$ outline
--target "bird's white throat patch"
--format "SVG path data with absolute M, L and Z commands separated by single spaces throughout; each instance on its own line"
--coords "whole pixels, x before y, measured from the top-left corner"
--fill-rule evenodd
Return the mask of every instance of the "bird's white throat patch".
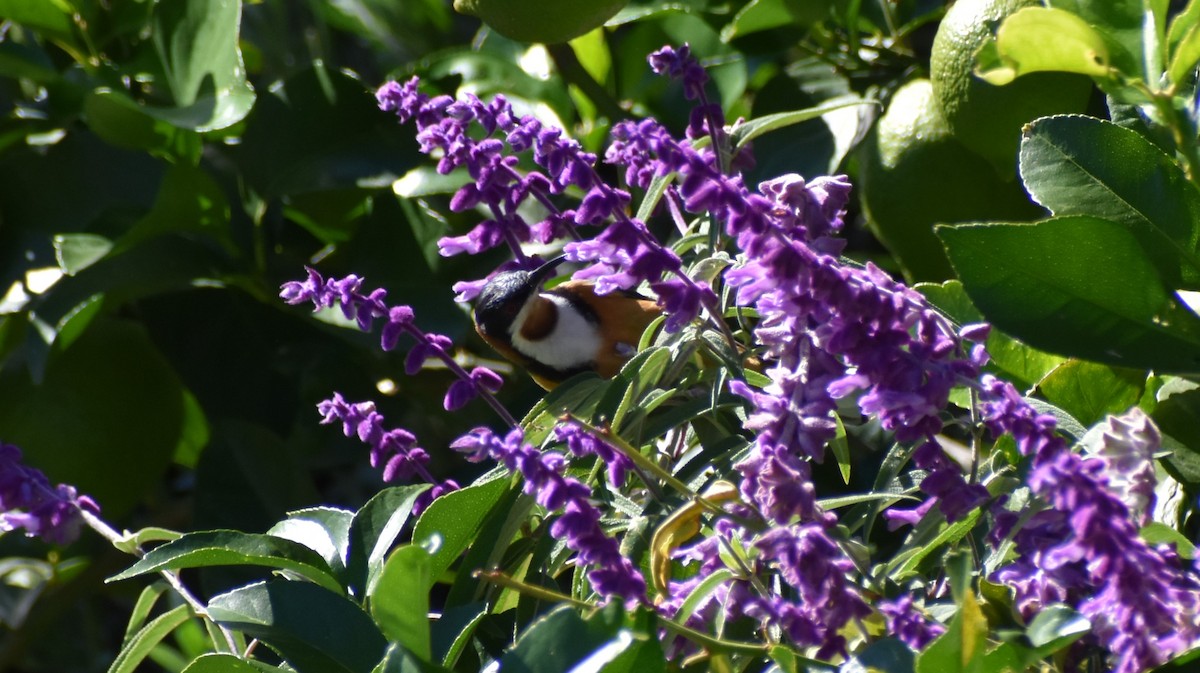
M 590 322 L 565 298 L 549 293 L 541 293 L 525 303 L 510 327 L 511 345 L 524 355 L 555 369 L 568 370 L 594 362 L 602 341 L 596 326 Z M 546 337 L 538 340 L 527 339 L 521 336 L 521 327 L 529 317 L 529 313 L 538 300 L 550 301 L 557 311 L 557 320 L 553 329 Z

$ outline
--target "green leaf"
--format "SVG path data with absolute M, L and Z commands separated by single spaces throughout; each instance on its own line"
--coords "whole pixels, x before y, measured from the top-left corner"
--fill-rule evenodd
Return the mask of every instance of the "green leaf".
M 27 373 L 15 367 L 0 372 L 0 423 L 5 441 L 20 445 L 28 462 L 44 471 L 56 483 L 70 483 L 102 503 L 107 516 L 118 517 L 154 491 L 185 429 L 183 423 L 184 388 L 144 328 L 133 322 L 100 316 L 68 346 L 56 342 L 49 354 L 43 381 L 36 386 Z M 60 279 L 55 291 L 91 272 L 90 268 L 77 277 Z M 86 450 L 67 450 L 63 447 L 86 447 Z
M 204 169 L 185 165 L 172 165 L 164 177 L 152 209 L 117 241 L 115 254 L 125 251 L 149 239 L 166 234 L 199 234 L 210 238 L 231 252 L 236 250 L 229 233 L 230 207 L 223 190 Z
M 731 138 L 736 148 L 741 148 L 754 139 L 772 131 L 804 122 L 834 111 L 856 106 L 873 105 L 879 105 L 878 101 L 872 100 L 852 99 L 850 100 L 838 100 L 810 108 L 773 114 L 765 115 L 735 126 L 731 132 Z
M 130 640 L 143 626 L 155 604 L 168 588 L 164 582 L 155 582 L 142 590 L 135 605 L 131 611 L 123 640 L 123 644 L 130 642 Z
M 53 240 L 56 257 L 60 268 L 66 275 L 74 275 L 104 257 L 112 249 L 113 244 L 109 239 L 95 234 L 81 233 L 56 235 Z
M 183 669 L 182 673 L 291 673 L 288 669 L 273 666 L 260 661 L 243 659 L 231 654 L 210 653 L 200 656 Z
M 1095 30 L 1105 42 L 1111 63 L 1128 79 L 1150 78 L 1155 81 L 1162 71 L 1160 62 L 1158 69 L 1153 69 L 1157 56 L 1151 53 L 1147 59 L 1147 51 L 1154 52 L 1154 46 L 1165 9 L 1161 0 L 1121 2 L 1105 2 L 1093 0 L 1052 0 L 1049 4 L 1078 16 Z
M 973 664 L 984 656 L 984 648 L 987 642 L 987 621 L 973 592 L 969 591 L 958 599 L 959 608 L 946 631 L 917 655 L 915 673 L 956 673 L 971 670 Z
M 181 605 L 152 620 L 131 637 L 127 638 L 120 651 L 109 668 L 109 673 L 132 673 L 161 641 L 177 628 L 192 617 L 191 608 L 186 605 Z
M 0 0 L 0 16 L 4 19 L 41 33 L 69 47 L 74 47 L 77 40 L 75 25 L 72 17 L 75 13 L 74 8 L 65 0 Z
M 225 530 L 190 533 L 153 549 L 131 567 L 107 580 L 111 582 L 165 570 L 213 566 L 244 565 L 276 568 L 294 572 L 333 592 L 342 593 L 342 587 L 333 576 L 328 565 L 318 553 L 299 543 L 269 535 L 251 534 Z
M 1195 16 L 1191 16 L 1193 22 L 1172 46 L 1167 75 L 1170 82 L 1176 85 L 1186 85 L 1200 60 L 1200 23 L 1195 22 Z M 1172 32 L 1178 26 L 1184 25 L 1183 20 L 1188 11 L 1184 11 L 1172 24 Z M 1188 9 L 1194 12 L 1196 7 L 1200 7 L 1200 3 L 1192 2 Z
M 1090 116 L 1072 115 L 1043 118 L 1032 122 L 1024 132 L 1021 146 L 1020 169 L 1024 183 L 1034 199 L 1057 215 L 1087 215 L 1123 224 L 1135 237 L 1171 289 L 1200 287 L 1200 191 L 1186 176 L 1175 160 L 1135 131 Z
M 909 554 L 895 557 L 889 564 L 888 575 L 897 582 L 901 582 L 907 577 L 915 572 L 920 564 L 933 553 L 938 552 L 944 547 L 954 544 L 966 536 L 974 527 L 981 517 L 982 508 L 976 507 L 963 518 L 952 524 L 946 524 L 932 540 L 916 549 Z
M 418 497 L 429 488 L 429 484 L 421 484 L 386 488 L 375 495 L 354 515 L 348 533 L 348 583 L 359 596 L 369 593 L 371 585 L 383 567 L 384 560 L 407 522 Z
M 463 551 L 469 547 L 492 508 L 510 487 L 510 479 L 501 477 L 478 483 L 444 495 L 434 500 L 417 521 L 412 538 L 414 543 L 427 546 L 432 544 L 430 567 L 430 577 L 438 578 L 448 569 Z
M 431 624 L 431 649 L 434 660 L 449 668 L 453 668 L 471 640 L 472 635 L 479 624 L 488 615 L 488 607 L 486 603 L 479 602 L 451 607 L 443 611 L 439 619 Z
M 1142 252 L 1135 238 L 1123 225 L 1092 217 L 1069 215 L 1032 224 L 984 223 L 937 227 L 937 233 L 947 247 L 948 254 L 973 303 L 999 328 L 1039 349 L 1124 367 L 1154 369 L 1161 372 L 1200 372 L 1200 320 L 1164 287 L 1154 263 Z
M 307 582 L 273 581 L 249 585 L 214 597 L 207 606 L 210 617 L 222 625 L 263 641 L 296 669 L 305 673 L 370 673 L 386 652 L 387 642 L 366 613 L 348 599 Z
M 571 606 L 561 606 L 533 623 L 519 637 L 514 647 L 500 659 L 501 670 L 527 673 L 557 673 L 586 665 L 590 670 L 619 671 L 644 671 L 665 670 L 657 636 L 647 628 L 631 628 L 618 605 L 610 605 L 585 621 Z M 644 644 L 651 645 L 646 651 L 639 651 Z M 639 662 L 641 667 L 633 668 L 634 662 Z
M 1162 544 L 1169 544 L 1175 547 L 1180 557 L 1187 560 L 1192 560 L 1196 558 L 1197 550 L 1196 545 L 1183 534 L 1167 525 L 1159 522 L 1152 522 L 1140 529 L 1140 536 L 1149 546 L 1156 546 Z
M 854 654 L 852 660 L 863 668 L 857 670 L 876 671 L 883 673 L 913 673 L 915 665 L 915 657 L 912 649 L 896 638 L 889 637 L 874 641 L 861 651 Z
M 788 25 L 793 24 L 793 17 L 784 0 L 751 0 L 742 7 L 729 23 L 724 26 L 721 31 L 721 39 L 726 42 L 757 32 Z
M 20 78 L 29 79 L 42 84 L 52 82 L 58 78 L 59 74 L 46 52 L 41 49 L 7 40 L 0 43 L 0 75 L 16 79 Z M 0 8 L 5 3 L 0 0 Z M 4 11 L 0 10 L 1 17 Z
M 431 659 L 431 645 L 429 619 L 429 591 L 433 584 L 433 578 L 430 573 L 430 554 L 417 545 L 406 545 L 396 549 L 389 557 L 369 598 L 370 612 L 376 623 L 389 641 L 400 644 L 423 660 Z
M 345 560 L 349 545 L 349 530 L 353 516 L 351 511 L 330 507 L 313 507 L 287 513 L 288 517 L 271 527 L 266 534 L 272 536 L 287 539 L 305 546 L 320 554 L 331 569 L 339 575 L 345 570 Z
M 1039 7 L 1026 7 L 1007 17 L 998 30 L 994 42 L 986 42 L 978 57 L 977 75 L 993 85 L 1004 85 L 1025 74 L 1043 71 L 1073 72 L 1100 78 L 1109 76 L 1109 51 L 1106 41 L 1099 32 L 1076 14 L 1058 9 Z
M 1078 360 L 1070 360 L 1056 368 L 1039 383 L 1038 387 L 1045 399 L 1067 412 L 1085 426 L 1089 426 L 1100 421 L 1110 414 L 1121 414 L 1136 404 L 1142 395 L 1146 380 L 1146 371 L 1114 367 Z
M 90 129 L 107 142 L 117 147 L 134 150 L 145 150 L 156 156 L 193 165 L 198 161 L 202 147 L 201 135 L 191 128 L 180 128 L 170 116 L 161 109 L 140 104 L 121 92 L 102 88 L 88 92 L 83 102 L 83 113 Z
M 400 126 L 394 116 L 382 113 L 364 83 L 348 73 L 325 67 L 319 62 L 286 78 L 282 84 L 261 96 L 247 122 L 241 145 L 230 149 L 247 181 L 258 194 L 266 198 L 338 189 L 384 187 L 393 183 L 420 163 L 411 127 Z
M 151 38 L 162 65 L 176 108 L 158 110 L 155 115 L 179 127 L 201 132 L 225 128 L 243 119 L 252 107 L 255 99 L 254 92 L 247 82 L 238 43 L 241 8 L 241 0 L 161 0 L 153 15 Z
M 1050 605 L 1040 611 L 1030 623 L 1026 630 L 1026 635 L 1041 656 L 1048 656 L 1064 648 L 1090 631 L 1092 626 L 1088 619 L 1070 607 L 1063 605 Z
M 444 673 L 445 669 L 418 658 L 411 652 L 398 643 L 390 643 L 384 657 L 371 673 Z

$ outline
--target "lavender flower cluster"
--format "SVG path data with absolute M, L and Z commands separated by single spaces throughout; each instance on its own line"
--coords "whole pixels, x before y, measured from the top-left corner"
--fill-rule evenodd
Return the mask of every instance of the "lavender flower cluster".
M 0 533 L 23 529 L 28 536 L 39 537 L 54 544 L 68 544 L 77 538 L 83 524 L 83 513 L 99 514 L 99 507 L 89 496 L 79 494 L 74 487 L 64 484 L 53 486 L 41 471 L 23 464 L 20 448 L 0 441 Z
M 1200 583 L 1171 551 L 1143 543 L 1127 502 L 1115 493 L 1104 471 L 1120 457 L 1084 459 L 1069 450 L 1048 416 L 1040 415 L 1009 385 L 984 374 L 987 325 L 954 326 L 915 292 L 872 265 L 857 266 L 839 258 L 845 241 L 838 239 L 851 187 L 843 176 L 811 179 L 790 174 L 747 188 L 729 151 L 721 111 L 705 98 L 706 73 L 685 48 L 660 50 L 649 58 L 655 71 L 680 79 L 687 97 L 697 102 L 687 137 L 709 136 L 709 144 L 678 139 L 654 119 L 617 123 L 605 160 L 622 170 L 628 186 L 647 191 L 656 181 L 669 181 L 661 199 L 680 230 L 688 230 L 687 214 L 708 217 L 739 250 L 739 263 L 719 276 L 734 292 L 733 304 L 756 309 L 753 345 L 762 354 L 769 383 L 759 388 L 737 379 L 728 386 L 750 406 L 745 427 L 755 435 L 750 454 L 735 466 L 741 477 L 738 517 L 714 519 L 709 536 L 675 553 L 676 560 L 695 567 L 687 578 L 671 582 L 657 609 L 672 616 L 704 580 L 727 565 L 719 552 L 722 545 L 743 545 L 749 563 L 690 615 L 688 624 L 749 618 L 824 658 L 848 654 L 844 627 L 871 614 L 858 569 L 843 548 L 836 517 L 819 507 L 810 464 L 821 461 L 836 430 L 838 399 L 854 397 L 860 411 L 914 449 L 912 465 L 926 473 L 919 486 L 929 497 L 919 508 L 884 512 L 895 525 L 915 524 L 935 511 L 951 523 L 988 504 L 996 525 L 992 545 L 1011 535 L 1018 555 L 992 578 L 1014 588 L 1019 609 L 1027 619 L 1051 603 L 1069 603 L 1093 621 L 1093 642 L 1109 650 L 1120 673 L 1145 670 L 1200 641 Z M 464 236 L 441 240 L 442 254 L 476 253 L 506 243 L 518 268 L 532 265 L 521 244 L 567 238 L 565 257 L 586 266 L 575 277 L 594 281 L 600 293 L 648 284 L 668 316 L 667 329 L 674 333 L 706 312 L 716 327 L 724 311 L 711 285 L 689 277 L 679 256 L 656 240 L 643 222 L 627 214 L 631 193 L 604 183 L 595 167 L 596 158 L 563 133 L 530 116 L 518 117 L 508 101 L 424 95 L 416 77 L 403 84 L 387 83 L 377 94 L 381 107 L 414 124 L 423 150 L 438 157 L 439 172 L 465 171 L 470 179 L 450 200 L 454 211 L 481 208 L 490 216 Z M 475 460 L 494 459 L 525 478 L 525 491 L 558 517 L 551 529 L 590 568 L 588 576 L 597 594 L 629 603 L 645 602 L 646 582 L 603 527 L 590 487 L 564 474 L 567 458 L 526 444 L 518 424 L 503 411 L 507 435 L 477 428 L 453 444 Z M 1029 486 L 1048 506 L 1024 525 L 941 448 L 951 390 L 962 385 L 977 392 L 982 423 L 996 435 L 1011 434 L 1034 465 Z M 339 307 L 365 330 L 374 318 L 387 318 L 383 347 L 392 348 L 401 332 L 417 339 L 408 363 L 411 372 L 429 355 L 447 360 L 448 339 L 416 330 L 407 307 L 386 307 L 381 291 L 361 294 L 360 279 L 325 280 L 311 270 L 309 280 L 284 286 L 285 300 Z M 428 457 L 405 430 L 385 430 L 370 403 L 348 404 L 337 395 L 320 406 L 327 423 L 337 420 L 372 446 L 372 462 L 393 474 L 433 479 L 422 467 Z M 902 593 L 877 605 L 892 634 L 919 650 L 945 630 L 920 612 L 913 594 Z M 595 455 L 609 467 L 609 484 L 620 489 L 631 466 L 622 454 L 577 425 L 558 425 L 554 437 L 575 457 Z M 478 395 L 492 404 L 500 380 L 488 371 L 458 371 L 445 405 L 455 409 Z M 518 209 L 532 197 L 547 215 L 531 225 Z M 456 285 L 461 300 L 475 296 L 484 280 Z M 530 152 L 541 171 L 520 172 L 518 155 Z M 560 206 L 568 187 L 585 194 L 574 208 Z M 1135 489 L 1145 498 L 1146 450 Z M 604 225 L 590 240 L 579 228 Z

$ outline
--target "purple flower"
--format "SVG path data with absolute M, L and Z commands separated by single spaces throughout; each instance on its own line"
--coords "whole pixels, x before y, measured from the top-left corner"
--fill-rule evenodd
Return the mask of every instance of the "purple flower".
M 553 435 L 555 440 L 566 444 L 569 451 L 576 457 L 595 456 L 606 465 L 609 482 L 612 486 L 618 488 L 624 483 L 626 474 L 634 466 L 629 458 L 595 434 L 573 421 L 564 421 L 555 426 Z
M 846 642 L 839 632 L 850 620 L 862 618 L 870 614 L 870 610 L 854 585 L 848 581 L 847 574 L 854 570 L 854 566 L 828 535 L 824 522 L 790 526 L 778 526 L 761 535 L 755 543 L 766 561 L 776 568 L 795 596 L 749 596 L 743 606 L 747 614 L 780 626 L 786 635 L 800 647 L 818 646 L 817 658 L 827 659 L 836 654 L 846 655 Z
M 551 535 L 564 541 L 567 547 L 576 553 L 579 562 L 592 568 L 587 575 L 595 592 L 607 598 L 616 598 L 626 603 L 644 602 L 646 589 L 645 581 L 629 559 L 622 555 L 617 541 L 603 531 L 600 512 L 589 502 L 593 492 L 588 486 L 571 477 L 565 476 L 566 461 L 561 454 L 545 453 L 524 442 L 521 430 L 515 428 L 502 438 L 486 428 L 477 428 L 454 442 L 451 447 L 463 452 L 473 461 L 494 460 L 501 463 L 512 472 L 519 472 L 525 480 L 524 492 L 533 496 L 536 502 L 551 512 L 561 512 L 550 528 Z M 575 431 L 565 430 L 568 437 Z
M 886 620 L 888 631 L 915 651 L 920 651 L 937 637 L 945 632 L 945 627 L 925 616 L 914 604 L 912 594 L 904 594 L 893 600 L 879 602 L 876 607 Z
M 1094 642 L 1110 650 L 1117 673 L 1135 673 L 1161 664 L 1200 640 L 1200 583 L 1173 554 L 1150 548 L 1139 536 L 1138 527 L 1124 501 L 1109 489 L 1105 471 L 1107 460 L 1086 460 L 1069 450 L 1064 440 L 1056 434 L 1054 417 L 1038 413 L 1011 385 L 987 375 L 983 376 L 980 409 L 983 421 L 994 434 L 1011 433 L 1022 453 L 1032 457 L 1033 469 L 1029 479 L 1030 488 L 1053 509 L 1034 516 L 1014 537 L 1020 556 L 1016 562 L 996 572 L 996 578 L 1016 588 L 1018 604 L 1027 618 L 1048 601 L 1067 601 L 1092 621 Z
M 83 524 L 83 512 L 98 513 L 100 508 L 90 497 L 78 494 L 74 487 L 64 484 L 52 486 L 42 471 L 21 464 L 22 453 L 18 447 L 0 441 L 0 532 L 24 529 L 27 536 L 40 538 L 54 544 L 68 544 L 77 538 Z
M 1150 523 L 1154 511 L 1156 479 L 1154 461 L 1154 455 L 1161 447 L 1161 435 L 1151 419 L 1141 409 L 1134 407 L 1124 414 L 1117 416 L 1109 416 L 1104 423 L 1090 431 L 1081 441 L 1086 452 L 1106 462 L 1104 472 L 1108 482 L 1108 488 L 1122 500 L 1139 526 L 1144 526 Z
M 456 380 L 447 391 L 444 400 L 444 408 L 448 411 L 453 411 L 461 408 L 484 391 L 491 393 L 497 392 L 502 384 L 502 380 L 498 374 L 484 367 L 476 367 L 470 372 L 469 378 Z
M 414 514 L 420 514 L 432 500 L 444 493 L 459 489 L 458 484 L 451 479 L 439 483 L 425 468 L 430 459 L 427 452 L 417 445 L 415 436 L 403 428 L 385 429 L 383 416 L 377 412 L 374 402 L 349 403 L 338 393 L 334 393 L 333 397 L 318 403 L 317 408 L 322 417 L 321 424 L 342 422 L 344 434 L 348 437 L 356 437 L 370 447 L 370 463 L 373 467 L 382 468 L 382 476 L 385 482 L 410 479 L 416 475 L 435 487 L 420 496 L 414 506 Z
M 381 333 L 381 348 L 386 351 L 393 350 L 398 344 L 400 336 L 406 334 L 416 341 L 405 360 L 405 370 L 410 376 L 419 371 L 430 356 L 439 360 L 459 379 L 447 391 L 443 404 L 448 411 L 460 408 L 472 399 L 481 396 L 508 424 L 517 425 L 510 413 L 492 395 L 500 389 L 502 380 L 496 372 L 480 367 L 468 373 L 451 356 L 452 341 L 446 336 L 424 332 L 416 326 L 414 313 L 410 307 L 402 305 L 390 306 L 385 303 L 386 291 L 380 288 L 364 295 L 361 290 L 363 279 L 352 275 L 341 280 L 324 278 L 314 269 L 308 267 L 305 281 L 293 281 L 283 284 L 280 295 L 289 304 L 311 302 L 316 310 L 339 306 L 347 319 L 355 319 L 361 330 L 368 331 L 376 318 L 386 318 L 387 322 Z
M 684 88 L 685 97 L 690 100 L 699 100 L 703 94 L 704 86 L 708 80 L 706 72 L 691 55 L 689 44 L 685 44 L 677 49 L 670 46 L 666 46 L 648 56 L 648 60 L 653 71 L 658 74 L 664 74 L 681 82 Z

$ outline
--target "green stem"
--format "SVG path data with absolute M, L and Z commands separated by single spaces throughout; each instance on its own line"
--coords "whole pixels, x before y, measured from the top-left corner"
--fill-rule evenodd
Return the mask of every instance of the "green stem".
M 130 546 L 128 542 L 128 536 L 117 531 L 106 522 L 90 512 L 84 510 L 80 510 L 84 520 L 90 528 L 107 540 L 116 548 L 130 554 Z M 211 621 L 207 613 L 206 605 L 187 589 L 176 572 L 167 570 L 163 570 L 158 572 L 182 599 L 190 606 L 195 614 L 203 619 Z M 232 632 L 223 626 L 213 621 L 225 639 L 229 653 L 237 654 L 237 647 Z M 138 547 L 134 547 L 132 551 L 133 555 L 139 557 L 144 556 L 145 552 Z

